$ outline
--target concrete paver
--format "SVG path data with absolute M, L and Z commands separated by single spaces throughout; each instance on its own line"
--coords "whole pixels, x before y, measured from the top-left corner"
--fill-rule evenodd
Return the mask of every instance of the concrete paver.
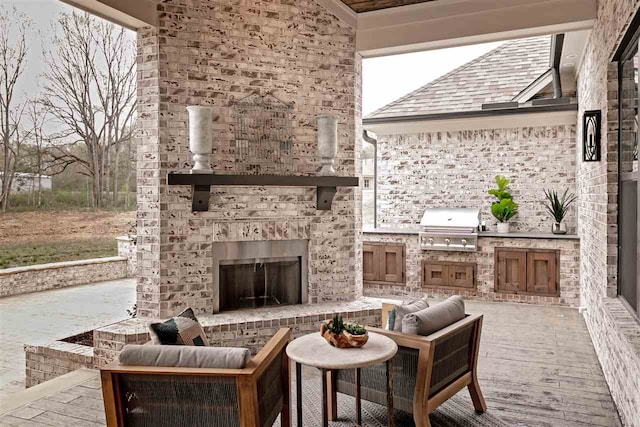
M 0 298 L 0 395 L 13 392 L 24 388 L 25 361 L 23 344 L 42 344 L 128 318 L 126 310 L 135 303 L 135 279 L 122 279 L 29 294 Z

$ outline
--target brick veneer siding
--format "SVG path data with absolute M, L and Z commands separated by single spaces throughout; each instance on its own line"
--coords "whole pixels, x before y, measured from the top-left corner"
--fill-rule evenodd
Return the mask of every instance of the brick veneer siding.
M 617 285 L 617 130 L 617 66 L 610 61 L 640 3 L 638 0 L 599 0 L 598 18 L 587 45 L 583 62 L 579 70 L 578 93 L 580 104 L 579 120 L 585 110 L 602 110 L 603 115 L 602 150 L 602 161 L 595 163 L 580 162 L 581 150 L 577 150 L 577 184 L 579 199 L 578 232 L 581 238 L 581 290 L 582 304 L 586 307 L 585 318 L 609 387 L 625 426 L 640 426 L 640 327 L 616 297 Z M 582 130 L 578 127 L 577 140 L 581 145 Z
M 18 267 L 0 270 L 0 297 L 9 296 L 54 289 L 109 280 L 113 280 L 127 277 L 127 259 L 122 257 L 101 258 Z
M 377 297 L 397 296 L 426 296 L 439 297 L 461 294 L 468 298 L 488 300 L 559 305 L 578 307 L 580 301 L 579 294 L 579 252 L 580 244 L 578 240 L 479 237 L 477 252 L 442 252 L 421 250 L 417 234 L 385 234 L 365 232 L 363 238 L 364 242 L 384 242 L 405 244 L 406 281 L 402 284 L 387 284 L 365 283 L 364 291 L 366 296 Z M 550 249 L 560 250 L 560 297 L 521 295 L 495 292 L 494 277 L 494 253 L 496 247 Z M 468 262 L 476 264 L 477 289 L 472 291 L 453 290 L 441 288 L 422 288 L 422 261 Z
M 136 236 L 121 236 L 116 238 L 118 249 L 118 256 L 122 257 L 127 259 L 127 273 L 128 277 L 136 277 L 137 271 L 137 259 Z
M 519 204 L 519 213 L 511 222 L 513 229 L 520 231 L 550 231 L 552 221 L 541 203 L 544 198 L 543 190 L 550 189 L 576 191 L 575 168 L 575 125 L 560 126 L 422 133 L 378 135 L 378 219 L 380 226 L 398 227 L 407 224 L 413 225 L 419 222 L 425 209 L 431 207 L 473 207 L 481 209 L 483 218 L 489 227 L 494 227 L 496 222 L 489 209 L 494 197 L 487 194 L 487 189 L 495 187 L 495 175 L 502 174 L 511 179 L 510 187 L 514 198 Z M 574 231 L 576 227 L 575 209 L 571 209 L 565 221 L 570 230 Z
M 187 105 L 206 105 L 214 107 L 216 116 L 212 165 L 217 173 L 233 173 L 237 168 L 232 157 L 233 117 L 232 102 L 258 90 L 262 94 L 273 90 L 280 99 L 295 104 L 292 114 L 296 156 L 295 165 L 297 174 L 314 175 L 321 169 L 317 151 L 315 116 L 330 113 L 339 117 L 339 150 L 336 163 L 337 174 L 351 176 L 359 174 L 361 61 L 355 50 L 355 32 L 312 0 L 279 2 L 191 1 L 163 1 L 158 5 L 159 28 L 140 30 L 138 38 L 138 90 L 142 131 L 138 154 L 138 198 L 137 221 L 139 273 L 137 291 L 139 316 L 166 317 L 186 306 L 191 306 L 199 313 L 211 312 L 214 299 L 211 246 L 214 241 L 287 239 L 302 235 L 309 239 L 309 302 L 314 303 L 352 300 L 361 295 L 361 226 L 360 189 L 339 188 L 331 211 L 316 211 L 315 188 L 214 188 L 212 193 L 209 212 L 191 213 L 191 189 L 187 186 L 166 186 L 168 171 L 188 171 L 192 163 L 188 147 L 188 124 Z

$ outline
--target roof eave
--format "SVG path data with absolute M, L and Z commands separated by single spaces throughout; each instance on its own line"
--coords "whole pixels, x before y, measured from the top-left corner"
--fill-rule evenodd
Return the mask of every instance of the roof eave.
M 578 102 L 572 101 L 571 103 L 558 105 L 548 105 L 538 106 L 528 105 L 515 108 L 506 108 L 482 110 L 452 112 L 417 115 L 410 115 L 387 117 L 372 117 L 363 119 L 363 125 L 368 125 L 390 123 L 415 122 L 424 121 L 436 121 L 456 119 L 485 117 L 527 114 L 573 111 L 578 111 Z

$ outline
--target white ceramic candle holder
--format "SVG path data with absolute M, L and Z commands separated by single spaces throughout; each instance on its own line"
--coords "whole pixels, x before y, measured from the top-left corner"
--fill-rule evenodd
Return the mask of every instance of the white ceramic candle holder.
M 193 160 L 194 164 L 190 173 L 212 173 L 213 171 L 210 166 L 210 155 L 212 151 L 212 135 L 213 111 L 211 107 L 201 106 L 188 106 L 187 108 L 189 115 L 189 148 L 193 156 Z
M 334 166 L 338 148 L 338 138 L 337 129 L 338 121 L 337 117 L 326 115 L 317 116 L 317 137 L 318 149 L 322 162 L 322 168 L 320 172 L 323 175 L 335 175 L 336 173 Z

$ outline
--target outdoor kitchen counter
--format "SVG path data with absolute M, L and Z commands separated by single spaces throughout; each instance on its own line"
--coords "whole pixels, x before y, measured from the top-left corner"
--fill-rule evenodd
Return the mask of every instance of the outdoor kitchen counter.
M 363 241 L 368 244 L 377 245 L 384 244 L 385 249 L 392 252 L 402 245 L 402 263 L 405 273 L 401 282 L 387 282 L 380 280 L 364 281 L 364 295 L 372 297 L 414 297 L 425 295 L 436 298 L 445 297 L 452 294 L 460 294 L 467 298 L 476 298 L 494 301 L 522 302 L 576 307 L 580 306 L 579 287 L 580 263 L 580 241 L 577 235 L 557 235 L 539 232 L 517 232 L 501 234 L 492 231 L 478 233 L 478 251 L 471 252 L 423 250 L 420 246 L 418 227 L 375 228 L 363 228 Z M 495 270 L 496 249 L 507 249 L 541 251 L 558 251 L 559 296 L 542 296 L 526 294 L 516 294 L 500 292 L 496 290 Z M 475 284 L 472 289 L 466 290 L 458 288 L 434 287 L 423 287 L 424 274 L 423 267 L 424 262 L 433 263 L 471 264 L 475 266 Z
M 578 235 L 574 234 L 557 235 L 557 234 L 538 232 L 520 232 L 500 233 L 493 231 L 478 232 L 478 238 L 486 237 L 497 238 L 506 238 L 545 239 L 578 240 L 580 239 Z M 420 230 L 417 228 L 370 228 L 366 227 L 362 229 L 365 235 L 370 234 L 413 235 L 418 235 Z

